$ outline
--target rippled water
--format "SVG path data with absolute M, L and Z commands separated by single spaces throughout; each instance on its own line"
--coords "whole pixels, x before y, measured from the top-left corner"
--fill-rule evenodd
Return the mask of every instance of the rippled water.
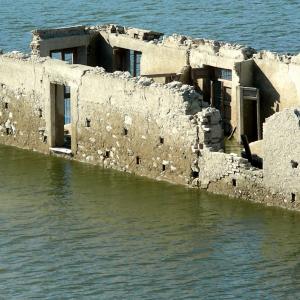
M 70 161 L 41 155 L 8 147 L 0 146 L 0 163 L 1 169 L 0 194 L 0 299 L 300 299 L 300 215 L 279 209 L 267 208 L 237 200 L 232 200 L 145 179 Z
M 126 0 L 111 1 L 103 0 L 91 0 L 87 1 L 79 0 L 52 1 L 24 0 L 0 0 L 0 47 L 6 50 L 17 49 L 28 50 L 30 35 L 29 31 L 35 28 L 46 27 L 56 27 L 81 24 L 119 23 L 125 25 L 152 29 L 170 34 L 176 32 L 193 36 L 236 42 L 249 45 L 259 49 L 268 49 L 281 52 L 300 52 L 300 23 L 299 19 L 300 7 L 300 0 L 225 0 L 221 1 L 217 0 L 142 0 L 138 1 Z

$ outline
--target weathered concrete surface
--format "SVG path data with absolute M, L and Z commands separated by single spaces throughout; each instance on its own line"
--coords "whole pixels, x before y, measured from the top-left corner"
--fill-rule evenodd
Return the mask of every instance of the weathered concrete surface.
M 51 51 L 59 49 L 66 49 L 77 48 L 76 63 L 83 64 L 87 64 L 87 52 L 91 37 L 85 26 L 75 26 L 73 27 L 59 28 L 55 29 L 37 30 L 32 31 L 33 36 L 32 41 L 30 45 L 32 50 L 32 55 L 37 55 L 43 57 L 51 56 Z
M 264 125 L 264 137 L 263 141 L 264 155 L 264 183 L 274 192 L 283 194 L 288 202 L 292 202 L 295 206 L 299 206 L 300 188 L 300 153 L 299 149 L 300 131 L 300 107 L 292 109 L 287 109 L 270 117 Z
M 202 148 L 221 149 L 222 128 L 214 126 L 215 137 L 207 134 L 207 129 L 210 125 L 210 121 L 206 120 L 206 130 L 198 125 L 198 119 L 202 119 L 202 103 L 201 96 L 190 86 L 175 82 L 165 85 L 159 84 L 150 79 L 144 78 L 132 78 L 128 73 L 116 72 L 111 74 L 105 73 L 103 69 L 68 64 L 55 60 L 30 58 L 17 53 L 0 56 L 1 108 L 1 124 L 3 131 L 1 142 L 48 153 L 50 147 L 54 146 L 56 127 L 53 117 L 53 96 L 51 92 L 53 85 L 65 85 L 71 87 L 72 133 L 72 150 L 76 159 L 143 175 L 155 178 L 159 178 L 185 184 L 189 182 L 193 163 L 198 154 L 196 150 Z M 12 128 L 6 135 L 6 127 Z M 85 123 L 89 119 L 89 128 Z
M 93 29 L 98 32 L 99 32 L 102 38 L 106 41 L 107 46 L 107 56 L 102 60 L 110 61 L 112 56 L 112 49 L 116 47 L 138 51 L 142 52 L 141 65 L 141 75 L 163 74 L 168 73 L 181 73 L 183 68 L 189 64 L 188 59 L 189 53 L 188 51 L 190 47 L 186 37 L 178 36 L 176 35 L 165 38 L 160 42 L 156 39 L 152 40 L 143 39 L 143 34 L 145 31 L 133 28 L 128 29 L 122 26 L 122 33 L 111 30 L 111 26 L 100 26 Z
M 279 191 L 275 192 L 265 184 L 265 175 L 263 170 L 257 169 L 251 166 L 248 161 L 234 154 L 229 154 L 213 152 L 208 152 L 204 151 L 203 155 L 199 159 L 200 173 L 199 178 L 193 182 L 211 193 L 228 195 L 235 198 L 242 198 L 252 202 L 260 203 L 269 206 L 276 206 L 293 210 L 300 210 L 300 206 L 298 202 L 294 202 L 290 201 L 290 197 L 285 195 Z
M 204 142 L 204 133 L 200 132 L 198 136 L 196 125 L 192 121 L 191 116 L 202 110 L 199 96 L 190 86 L 184 86 L 180 83 L 165 86 L 159 85 L 148 79 L 133 79 L 127 73 L 117 72 L 110 74 L 106 73 L 88 72 L 83 76 L 78 98 L 78 150 L 77 157 L 81 160 L 98 163 L 121 170 L 133 172 L 142 175 L 158 178 L 163 177 L 174 182 L 187 183 L 190 176 L 190 170 L 194 154 L 191 149 L 194 144 Z M 87 118 L 90 122 L 90 127 L 85 126 Z
M 254 85 L 260 89 L 261 103 L 261 117 L 263 123 L 266 118 L 277 112 L 284 110 L 286 108 L 300 106 L 300 61 L 299 56 L 290 56 L 280 55 L 265 51 L 261 52 L 254 56 L 254 63 L 255 63 L 253 72 L 254 76 Z

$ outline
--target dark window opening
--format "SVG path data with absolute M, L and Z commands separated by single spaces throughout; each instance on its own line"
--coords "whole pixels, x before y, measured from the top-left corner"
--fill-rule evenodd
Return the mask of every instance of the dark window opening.
M 138 39 L 139 38 L 138 34 L 135 33 L 134 36 L 135 39 Z
M 107 150 L 105 152 L 105 158 L 109 158 L 110 156 L 110 152 L 111 151 Z
M 9 135 L 10 133 L 10 128 L 6 128 L 6 134 Z
M 68 86 L 64 86 L 64 112 L 65 110 L 64 119 L 64 123 L 66 124 L 70 124 L 71 122 L 71 102 L 70 87 Z
M 166 169 L 166 165 L 164 163 L 162 166 L 162 171 L 165 171 Z
M 113 51 L 113 55 L 114 65 L 113 69 L 117 71 L 127 71 L 134 77 L 140 76 L 140 66 L 142 53 L 138 51 L 122 48 L 114 48 Z
M 232 179 L 232 184 L 235 188 L 237 186 L 237 182 L 236 179 Z
M 127 128 L 123 128 L 123 135 L 126 136 L 128 135 L 128 129 Z
M 132 76 L 135 77 L 140 76 L 140 66 L 142 53 L 137 51 L 131 50 L 130 51 L 130 67 L 129 71 Z
M 202 150 L 204 146 L 201 142 L 199 145 L 200 150 L 201 149 Z
M 224 80 L 232 81 L 232 70 L 228 69 L 217 69 L 218 76 L 217 77 Z
M 136 163 L 138 166 L 141 162 L 141 160 L 139 156 L 137 156 L 136 159 Z
M 43 143 L 47 143 L 47 136 L 43 136 Z
M 295 202 L 296 198 L 296 194 L 294 193 L 292 193 L 291 196 L 291 201 L 292 203 Z
M 86 118 L 86 127 L 91 127 L 91 120 L 88 118 Z
M 42 109 L 40 107 L 38 111 L 39 113 L 39 118 L 42 118 L 43 114 L 42 113 Z
M 4 104 L 4 108 L 7 109 L 8 109 L 8 102 L 5 102 Z
M 197 171 L 192 171 L 191 176 L 193 178 L 198 178 L 199 176 L 199 172 Z
M 165 138 L 161 137 L 159 139 L 160 144 L 164 144 L 164 139 Z
M 299 163 L 293 160 L 291 160 L 292 169 L 293 168 L 298 168 Z

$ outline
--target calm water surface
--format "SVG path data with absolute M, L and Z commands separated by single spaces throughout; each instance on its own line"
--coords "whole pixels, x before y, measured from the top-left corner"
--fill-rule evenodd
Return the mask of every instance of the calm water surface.
M 0 146 L 0 299 L 300 299 L 300 215 L 278 209 L 268 208 L 240 201 L 210 195 L 107 170 L 6 147 Z M 6 50 L 19 49 L 27 51 L 30 38 L 29 31 L 37 27 L 55 27 L 80 24 L 91 24 L 112 22 L 132 26 L 148 28 L 168 33 L 178 32 L 197 37 L 204 37 L 247 44 L 255 47 L 287 52 L 300 52 L 300 4 L 299 0 L 256 1 L 176 0 L 130 1 L 68 0 L 62 1 L 0 0 L 0 47 Z
M 279 209 L 267 208 L 242 201 L 218 197 L 172 185 L 157 182 L 96 167 L 28 152 L 0 145 L 0 163 L 1 169 L 0 194 L 0 299 L 300 299 L 300 215 Z
M 0 0 L 0 47 L 6 50 L 19 49 L 29 51 L 28 46 L 30 39 L 29 30 L 40 27 L 55 27 L 84 24 L 119 23 L 125 25 L 152 29 L 170 34 L 176 32 L 198 37 L 203 37 L 247 44 L 258 49 L 268 49 L 283 52 L 300 52 L 300 0 L 294 0 L 190 0 L 142 0 L 138 1 L 126 0 L 111 1 L 103 0 L 75 0 L 53 1 L 47 0 L 43 1 L 33 0 Z

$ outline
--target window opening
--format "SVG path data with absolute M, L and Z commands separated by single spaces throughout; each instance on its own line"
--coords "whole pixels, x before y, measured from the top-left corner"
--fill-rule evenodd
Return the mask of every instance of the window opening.
M 228 69 L 218 69 L 218 75 L 217 77 L 224 80 L 232 81 L 232 70 Z
M 88 118 L 86 118 L 86 127 L 91 127 L 91 120 Z
M 64 86 L 64 112 L 65 110 L 64 119 L 64 123 L 66 124 L 70 124 L 71 122 L 71 104 L 70 87 L 68 86 Z
M 76 63 L 77 49 L 75 48 L 71 48 L 73 49 L 68 49 L 54 50 L 50 52 L 50 57 L 54 59 L 62 60 L 69 64 L 73 64 Z
M 296 194 L 294 193 L 292 193 L 291 196 L 291 201 L 292 203 L 295 202 L 296 198 Z
M 299 163 L 293 160 L 291 160 L 292 169 L 293 168 L 298 168 Z
M 140 66 L 142 53 L 138 51 L 130 50 L 129 49 L 130 55 L 130 69 L 129 71 L 133 77 L 135 77 L 140 76 Z

